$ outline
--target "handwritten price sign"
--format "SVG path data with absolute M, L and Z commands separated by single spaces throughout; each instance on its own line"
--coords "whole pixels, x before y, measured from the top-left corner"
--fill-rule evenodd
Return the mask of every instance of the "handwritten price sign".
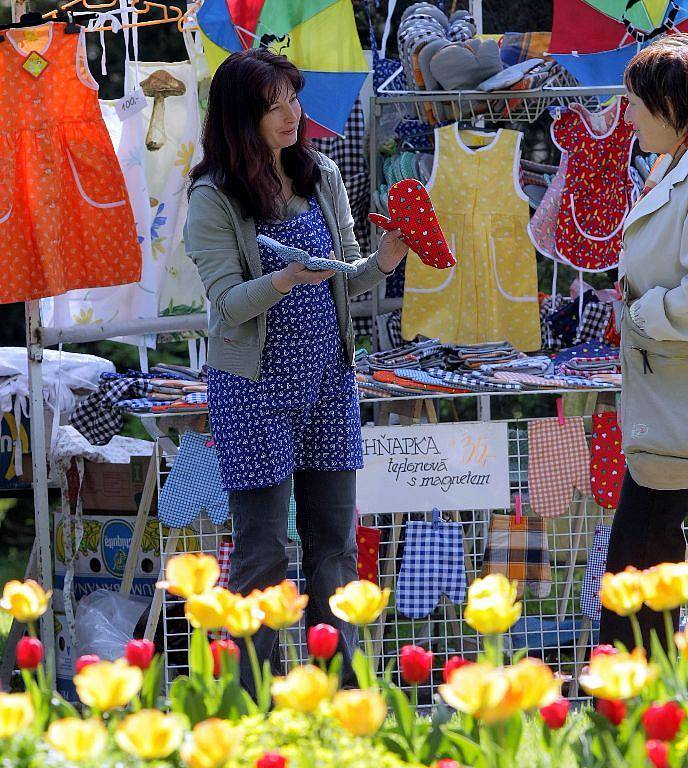
M 361 512 L 393 513 L 430 510 L 434 507 L 449 510 L 508 508 L 510 503 L 507 423 L 470 422 L 402 427 L 364 427 L 363 432 L 364 469 L 358 473 L 357 502 Z

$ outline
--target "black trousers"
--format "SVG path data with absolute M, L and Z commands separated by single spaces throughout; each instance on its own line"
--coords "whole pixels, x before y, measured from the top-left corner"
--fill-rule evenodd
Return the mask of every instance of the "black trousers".
M 337 588 L 357 579 L 357 552 L 355 532 L 356 471 L 312 471 L 294 472 L 293 478 L 296 507 L 296 526 L 301 540 L 302 556 L 302 571 L 309 600 L 305 614 L 307 628 L 325 621 L 340 631 L 340 650 L 343 655 L 343 683 L 351 685 L 354 680 L 351 660 L 358 641 L 357 628 L 333 616 L 329 607 L 329 598 Z M 292 483 L 291 476 L 275 486 L 230 493 L 230 508 L 232 512 L 234 548 L 230 561 L 230 590 L 246 595 L 255 589 L 262 589 L 279 583 L 286 577 L 288 562 L 286 553 L 288 514 Z M 253 638 L 260 664 L 271 659 L 273 670 L 278 664 L 277 632 L 262 626 Z M 241 650 L 240 665 L 242 683 L 247 690 L 254 692 L 253 679 L 248 654 L 243 643 L 238 641 Z
M 644 569 L 663 562 L 679 562 L 685 559 L 686 544 L 681 526 L 688 513 L 688 489 L 674 490 L 657 490 L 638 485 L 627 470 L 624 479 L 619 504 L 614 517 L 610 538 L 606 571 L 617 574 L 629 565 Z M 635 646 L 630 620 L 602 607 L 600 627 L 600 644 L 621 641 L 629 650 Z M 637 615 L 642 631 L 644 647 L 649 651 L 650 631 L 654 628 L 665 646 L 665 633 L 663 616 L 644 606 Z M 678 629 L 679 609 L 672 612 L 675 629 Z

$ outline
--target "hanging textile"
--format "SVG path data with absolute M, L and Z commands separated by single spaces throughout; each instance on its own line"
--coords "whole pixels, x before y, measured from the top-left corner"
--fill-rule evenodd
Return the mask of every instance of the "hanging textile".
M 5 30 L 0 41 L 0 240 L 3 244 L 4 276 L 0 290 L 0 303 L 28 300 L 60 294 L 71 289 L 125 284 L 139 281 L 141 274 L 141 252 L 125 183 L 106 128 L 102 120 L 97 95 L 98 86 L 88 71 L 84 32 L 66 35 L 63 23 L 47 23 L 40 26 Z
M 629 173 L 630 157 L 634 140 L 633 128 L 623 120 L 627 102 L 620 99 L 603 111 L 593 114 L 580 104 L 571 104 L 569 108 L 556 116 L 551 129 L 553 139 L 558 148 L 568 153 L 567 169 L 558 217 L 555 244 L 557 255 L 572 266 L 585 271 L 605 271 L 618 265 L 623 222 L 632 204 L 635 189 Z
M 205 310 L 205 292 L 196 268 L 185 252 L 182 232 L 187 210 L 186 185 L 190 169 L 199 159 L 200 122 L 197 81 L 193 65 L 187 61 L 176 63 L 140 63 L 138 67 L 141 86 L 147 96 L 147 105 L 141 114 L 146 131 L 143 161 L 150 199 L 151 213 L 151 237 L 152 259 L 161 265 L 158 292 L 158 315 L 163 316 L 199 313 Z
M 596 502 L 605 509 L 616 509 L 620 500 L 622 482 L 626 469 L 626 463 L 621 444 L 621 431 L 617 421 L 617 415 L 615 410 L 592 415 L 592 422 L 593 429 L 590 448 L 590 471 L 592 492 Z
M 113 101 L 100 101 L 101 112 L 114 146 L 118 161 L 124 177 L 134 216 L 138 240 L 142 256 L 142 271 L 140 281 L 126 285 L 73 291 L 53 298 L 44 299 L 41 304 L 42 320 L 47 327 L 66 327 L 90 324 L 98 325 L 106 323 L 157 317 L 157 286 L 160 281 L 161 262 L 153 260 L 151 248 L 151 212 L 147 184 L 143 167 L 143 154 L 144 130 L 140 112 L 121 122 Z M 140 343 L 140 337 L 128 337 L 127 341 L 136 344 Z
M 493 134 L 457 130 L 456 124 L 435 129 L 435 154 L 433 171 L 428 187 L 440 224 L 458 265 L 445 270 L 432 269 L 415 258 L 407 259 L 401 330 L 405 339 L 411 339 L 419 334 L 448 343 L 479 343 L 505 339 L 522 350 L 531 351 L 540 348 L 540 334 L 536 259 L 526 231 L 529 215 L 528 197 L 520 190 L 518 179 L 521 132 L 502 129 Z M 467 142 L 481 147 L 476 150 L 468 149 Z

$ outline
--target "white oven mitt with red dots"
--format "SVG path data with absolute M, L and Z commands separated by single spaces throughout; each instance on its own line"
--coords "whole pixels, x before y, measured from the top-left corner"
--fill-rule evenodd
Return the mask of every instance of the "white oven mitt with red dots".
M 425 187 L 419 181 L 412 179 L 404 179 L 391 186 L 388 195 L 388 208 L 391 218 L 375 213 L 370 213 L 369 218 L 374 224 L 388 231 L 398 229 L 402 232 L 401 239 L 410 249 L 416 253 L 426 265 L 439 269 L 449 268 L 456 264 L 456 260 L 450 250 L 441 228 L 429 195 Z

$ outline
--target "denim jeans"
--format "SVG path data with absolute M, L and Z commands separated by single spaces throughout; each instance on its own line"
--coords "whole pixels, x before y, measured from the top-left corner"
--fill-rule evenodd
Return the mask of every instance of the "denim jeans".
M 329 598 L 337 588 L 357 578 L 357 553 L 355 531 L 356 471 L 300 471 L 293 474 L 294 493 L 296 504 L 296 525 L 302 546 L 302 571 L 305 578 L 305 591 L 310 596 L 305 615 L 307 628 L 324 621 L 340 630 L 339 650 L 343 655 L 343 680 L 345 684 L 352 683 L 351 659 L 358 640 L 357 629 L 335 617 L 329 609 Z M 292 483 L 291 476 L 276 486 L 230 492 L 229 503 L 233 521 L 234 548 L 230 562 L 230 590 L 246 595 L 255 589 L 262 589 L 279 583 L 286 577 L 288 562 L 286 553 L 288 514 Z M 264 660 L 272 660 L 274 669 L 278 656 L 277 633 L 262 626 L 253 639 L 261 666 Z M 249 659 L 244 644 L 240 642 L 241 658 L 240 664 L 242 683 L 247 690 L 254 692 L 253 679 Z
M 685 559 L 686 543 L 682 531 L 682 524 L 688 513 L 688 490 L 657 490 L 638 485 L 627 470 L 624 478 L 619 504 L 614 517 L 609 544 L 606 571 L 617 574 L 629 565 L 642 570 L 663 562 L 681 562 Z M 630 620 L 602 607 L 600 626 L 600 643 L 613 644 L 616 640 L 621 641 L 629 650 L 635 646 Z M 666 634 L 662 615 L 643 606 L 637 615 L 642 633 L 644 646 L 649 652 L 651 629 L 655 630 L 662 645 L 666 647 Z M 676 609 L 672 613 L 674 628 L 678 629 L 680 611 Z

